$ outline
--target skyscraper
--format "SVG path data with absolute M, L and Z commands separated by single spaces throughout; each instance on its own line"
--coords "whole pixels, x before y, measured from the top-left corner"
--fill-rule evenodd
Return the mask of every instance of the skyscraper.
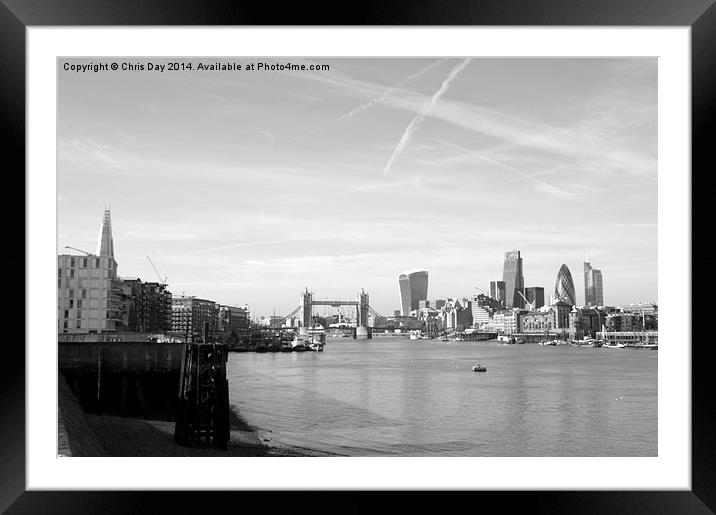
M 419 300 L 427 300 L 428 282 L 428 270 L 418 270 L 409 274 L 410 296 L 411 311 L 419 309 Z
M 573 306 L 576 305 L 576 297 L 574 283 L 570 272 L 566 264 L 563 264 L 559 270 L 556 280 L 554 296 L 556 301 L 560 300 Z
M 593 268 L 589 262 L 585 260 L 584 265 L 585 302 L 585 306 L 599 306 L 603 305 L 603 295 L 602 274 L 601 270 Z
M 111 217 L 109 205 L 107 205 L 105 209 L 98 239 L 97 251 L 96 255 L 107 257 L 114 258 L 113 247 L 113 242 L 111 226 Z
M 401 307 L 400 312 L 400 316 L 409 316 L 410 312 L 411 300 L 410 290 L 409 279 L 407 274 L 400 274 L 398 278 L 399 280 L 400 306 Z
M 539 308 L 544 306 L 544 287 L 526 287 L 525 290 L 525 296 L 535 309 Z
M 502 302 L 504 306 L 505 300 L 505 281 L 490 281 L 490 297 L 497 300 Z
M 415 270 L 417 271 L 403 273 L 399 275 L 399 288 L 401 304 L 401 316 L 409 316 L 411 311 L 419 309 L 419 302 L 427 300 L 428 280 L 428 272 L 425 270 Z
M 505 305 L 507 308 L 516 307 L 524 308 L 524 300 L 518 292 L 524 293 L 523 263 L 519 250 L 514 250 L 505 252 L 503 275 L 503 279 L 505 286 Z

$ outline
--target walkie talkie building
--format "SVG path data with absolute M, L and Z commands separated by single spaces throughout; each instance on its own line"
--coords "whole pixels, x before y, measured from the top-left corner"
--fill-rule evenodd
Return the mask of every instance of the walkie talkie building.
M 401 305 L 401 316 L 409 316 L 411 311 L 419 309 L 419 302 L 427 300 L 428 282 L 428 270 L 417 270 L 412 272 L 407 272 L 399 275 L 399 286 Z

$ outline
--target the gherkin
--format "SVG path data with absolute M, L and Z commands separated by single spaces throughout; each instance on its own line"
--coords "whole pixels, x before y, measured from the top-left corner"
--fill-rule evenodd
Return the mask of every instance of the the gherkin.
M 573 306 L 576 305 L 576 298 L 574 282 L 571 274 L 566 264 L 562 264 L 557 275 L 555 286 L 555 291 L 554 293 L 555 301 L 560 300 Z

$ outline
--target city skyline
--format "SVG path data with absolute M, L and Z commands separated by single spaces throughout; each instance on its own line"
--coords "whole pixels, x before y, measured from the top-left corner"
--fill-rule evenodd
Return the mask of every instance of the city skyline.
M 561 262 L 573 270 L 581 269 L 586 248 L 608 280 L 604 301 L 611 305 L 657 300 L 656 109 L 656 59 L 316 59 L 331 66 L 331 72 L 239 74 L 224 73 L 128 74 L 60 72 L 58 100 L 58 255 L 67 245 L 92 251 L 96 244 L 96 225 L 104 204 L 111 204 L 118 275 L 157 279 L 145 256 L 151 256 L 175 296 L 184 293 L 233 305 L 249 305 L 254 313 L 287 313 L 295 307 L 297 294 L 307 286 L 320 298 L 353 298 L 363 287 L 377 311 L 387 316 L 400 307 L 395 292 L 396 271 L 419 266 L 431 272 L 430 299 L 470 295 L 502 276 L 502 257 L 507 249 L 519 248 L 524 261 L 525 284 L 550 289 Z M 580 274 L 575 288 L 584 292 Z

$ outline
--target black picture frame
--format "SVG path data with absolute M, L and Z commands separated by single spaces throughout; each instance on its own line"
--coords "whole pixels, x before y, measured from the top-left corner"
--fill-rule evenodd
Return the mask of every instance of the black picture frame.
M 5 153 L 6 172 L 25 169 L 25 29 L 30 26 L 205 25 L 263 26 L 272 25 L 382 25 L 466 26 L 483 25 L 526 26 L 681 26 L 691 27 L 692 105 L 692 270 L 712 271 L 716 261 L 704 246 L 708 247 L 710 198 L 699 201 L 699 195 L 709 195 L 707 166 L 712 162 L 711 140 L 716 118 L 716 8 L 713 0 L 554 0 L 422 1 L 370 1 L 353 4 L 294 3 L 283 7 L 264 2 L 197 1 L 21 0 L 0 0 L 0 115 Z M 0 509 L 12 513 L 125 513 L 207 511 L 206 507 L 228 506 L 244 510 L 256 501 L 266 503 L 261 492 L 25 491 L 25 351 L 15 333 L 3 347 L 0 370 Z M 496 502 L 502 511 L 528 504 L 532 513 L 712 513 L 716 511 L 716 410 L 712 344 L 706 336 L 693 340 L 689 333 L 678 344 L 692 347 L 692 487 L 690 491 L 606 491 L 450 492 L 450 504 L 463 502 L 476 509 Z M 335 501 L 323 498 L 319 504 L 305 496 L 311 492 L 272 492 L 267 510 L 285 504 L 301 511 L 367 511 L 383 505 L 385 493 L 365 496 L 358 492 L 332 492 Z M 25 269 L 24 230 L 3 258 L 7 269 Z M 435 499 L 434 492 L 412 492 L 401 496 L 401 511 L 427 506 Z M 701 319 L 707 315 L 709 284 L 692 288 L 692 306 L 704 306 Z M 691 271 L 682 271 L 684 281 L 691 283 Z M 8 300 L 4 303 L 6 317 L 10 306 Z

